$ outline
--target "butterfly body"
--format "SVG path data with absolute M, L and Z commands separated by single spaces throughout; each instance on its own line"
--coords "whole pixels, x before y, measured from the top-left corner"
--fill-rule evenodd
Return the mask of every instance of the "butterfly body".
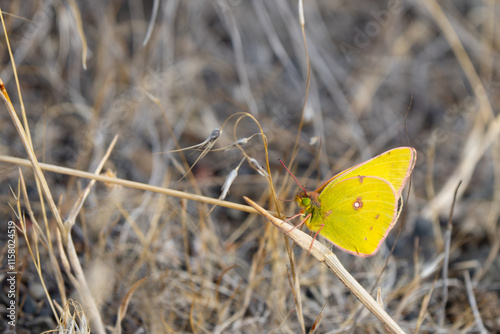
M 386 152 L 365 162 L 350 168 L 334 176 L 314 191 L 301 190 L 294 199 L 301 209 L 302 214 L 306 217 L 305 224 L 311 231 L 319 233 L 338 247 L 349 253 L 362 257 L 374 255 L 378 250 L 387 235 L 396 222 L 402 207 L 399 203 L 402 190 L 414 166 L 416 158 L 416 151 L 409 147 L 401 147 Z

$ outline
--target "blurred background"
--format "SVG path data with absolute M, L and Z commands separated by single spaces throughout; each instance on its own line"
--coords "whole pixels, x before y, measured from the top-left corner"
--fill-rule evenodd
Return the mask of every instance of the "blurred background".
M 402 216 L 376 257 L 358 258 L 340 251 L 321 237 L 317 240 L 329 246 L 355 278 L 375 296 L 379 293 L 385 308 L 405 332 L 500 332 L 500 228 L 499 63 L 499 9 L 497 1 L 399 1 L 305 1 L 304 8 L 306 51 L 296 1 L 277 0 L 53 1 L 0 0 L 4 23 L 0 45 L 0 75 L 19 117 L 24 106 L 35 153 L 40 162 L 94 173 L 115 135 L 119 136 L 103 169 L 109 176 L 218 199 L 230 172 L 239 166 L 244 154 L 233 145 L 237 139 L 248 139 L 243 152 L 269 171 L 279 199 L 292 199 L 298 188 L 277 161 L 281 158 L 308 189 L 313 189 L 340 171 L 396 146 L 414 146 L 419 153 Z M 41 197 L 32 168 L 8 160 L 9 156 L 27 159 L 26 151 L 3 103 L 0 119 L 1 268 L 3 294 L 8 288 L 6 281 L 7 222 L 21 220 L 14 213 L 24 212 L 25 233 L 17 232 L 17 333 L 32 333 L 71 327 L 69 319 L 74 314 L 83 333 L 88 324 L 94 332 L 155 333 L 295 333 L 386 332 L 382 326 L 326 267 L 298 247 L 293 247 L 294 260 L 287 254 L 284 235 L 262 217 L 234 209 L 213 206 L 155 192 L 96 182 L 78 213 L 70 235 L 75 250 L 57 246 L 57 221 Z M 225 200 L 243 204 L 246 195 L 271 210 L 276 210 L 267 178 L 244 160 Z M 62 218 L 67 217 L 90 180 L 66 173 L 45 171 L 45 177 Z M 299 211 L 293 202 L 277 201 L 288 217 Z M 206 142 L 215 129 L 223 129 L 217 140 L 193 149 L 177 150 Z M 15 59 L 22 105 L 7 45 L 6 33 Z M 28 194 L 16 201 L 21 170 Z M 84 276 L 78 276 L 77 264 L 65 265 L 74 253 Z M 305 107 L 307 80 L 307 60 L 310 64 L 310 84 Z M 1 296 L 0 310 L 4 313 L 9 299 Z M 454 211 L 450 214 L 455 191 L 460 181 Z M 446 231 L 451 231 L 450 248 L 446 250 Z M 266 137 L 267 156 L 259 125 Z M 241 111 L 253 116 L 239 119 Z

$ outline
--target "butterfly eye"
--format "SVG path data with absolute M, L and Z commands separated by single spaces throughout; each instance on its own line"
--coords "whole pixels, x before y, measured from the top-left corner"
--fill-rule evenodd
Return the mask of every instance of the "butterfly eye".
M 305 207 L 309 206 L 311 201 L 310 202 L 310 198 L 306 197 L 302 198 L 302 205 L 307 206 Z

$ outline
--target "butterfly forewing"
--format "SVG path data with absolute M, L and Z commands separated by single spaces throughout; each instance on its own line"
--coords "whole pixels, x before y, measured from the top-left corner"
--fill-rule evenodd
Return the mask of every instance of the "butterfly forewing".
M 400 147 L 385 152 L 367 161 L 352 167 L 338 174 L 326 182 L 315 191 L 321 192 L 341 181 L 356 176 L 374 176 L 385 180 L 393 186 L 398 198 L 401 194 L 403 188 L 414 167 L 416 159 L 416 149 L 409 147 Z

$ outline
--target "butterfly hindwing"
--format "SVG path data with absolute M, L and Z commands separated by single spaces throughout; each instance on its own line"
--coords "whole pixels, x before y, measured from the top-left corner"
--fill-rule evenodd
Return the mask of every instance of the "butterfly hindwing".
M 320 206 L 313 209 L 311 218 L 306 224 L 310 230 L 317 231 L 341 249 L 358 256 L 368 256 L 374 254 L 378 249 L 397 219 L 398 213 L 398 197 L 392 185 L 382 178 L 370 176 L 354 176 L 356 177 L 343 178 L 332 187 L 325 188 L 319 195 Z

